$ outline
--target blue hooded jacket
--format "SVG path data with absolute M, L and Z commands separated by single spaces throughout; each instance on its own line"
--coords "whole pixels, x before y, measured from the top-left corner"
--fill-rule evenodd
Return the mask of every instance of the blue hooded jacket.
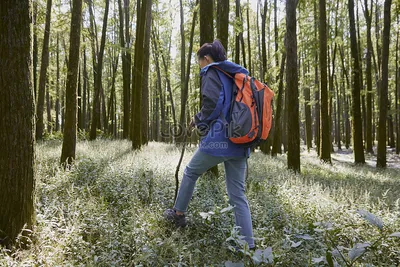
M 200 74 L 202 77 L 201 87 L 202 105 L 201 111 L 195 115 L 195 123 L 197 127 L 203 134 L 200 143 L 199 149 L 203 152 L 214 156 L 229 157 L 249 157 L 250 149 L 234 143 L 229 140 L 228 135 L 228 130 L 225 123 L 230 121 L 229 113 L 233 90 L 233 79 L 228 76 L 216 68 L 211 66 L 215 66 L 230 74 L 241 73 L 248 74 L 247 70 L 238 64 L 225 60 L 226 61 L 214 62 L 201 69 Z

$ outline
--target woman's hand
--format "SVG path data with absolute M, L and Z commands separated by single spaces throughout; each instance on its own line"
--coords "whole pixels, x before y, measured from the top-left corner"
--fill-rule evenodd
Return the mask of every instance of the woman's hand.
M 196 125 L 195 126 L 195 121 L 194 117 L 193 117 L 189 125 L 189 129 L 191 129 L 195 127 Z

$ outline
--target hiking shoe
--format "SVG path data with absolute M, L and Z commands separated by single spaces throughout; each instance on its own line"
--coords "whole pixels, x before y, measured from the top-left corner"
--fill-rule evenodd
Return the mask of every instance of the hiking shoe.
M 187 224 L 186 218 L 184 214 L 182 215 L 177 215 L 175 210 L 173 209 L 168 209 L 164 211 L 164 217 L 167 221 L 174 222 L 177 228 L 178 227 L 185 227 Z

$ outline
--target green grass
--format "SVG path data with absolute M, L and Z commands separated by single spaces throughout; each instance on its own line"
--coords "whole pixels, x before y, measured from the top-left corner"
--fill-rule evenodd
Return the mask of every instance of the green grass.
M 255 254 L 231 253 L 227 239 L 240 240 L 234 228 L 233 211 L 223 211 L 228 205 L 222 167 L 218 178 L 204 176 L 199 179 L 188 213 L 189 226 L 185 229 L 176 229 L 162 219 L 162 212 L 173 205 L 175 168 L 180 156 L 179 149 L 167 144 L 151 143 L 138 152 L 132 152 L 130 142 L 101 140 L 93 142 L 80 141 L 77 146 L 77 161 L 72 170 L 65 172 L 58 167 L 61 145 L 61 141 L 51 140 L 37 145 L 37 177 L 36 192 L 37 222 L 30 250 L 0 250 L 0 266 L 223 266 L 229 262 L 250 266 L 255 265 Z M 286 170 L 286 159 L 284 155 L 274 158 L 255 152 L 249 160 L 250 171 L 246 187 L 253 218 L 253 225 L 257 248 L 261 250 L 272 248 L 274 266 L 327 266 L 331 264 L 359 266 L 397 266 L 400 262 L 400 238 L 388 235 L 400 231 L 400 169 L 378 170 L 368 166 L 356 166 L 335 160 L 333 166 L 320 164 L 314 153 L 302 152 L 302 175 L 296 175 Z M 352 263 L 348 253 L 357 243 L 368 244 L 365 252 Z M 183 160 L 180 177 L 194 150 L 189 148 Z M 370 222 L 359 215 L 356 210 L 368 210 Z M 384 221 L 382 229 L 376 226 L 380 220 Z M 215 212 L 206 219 L 205 212 Z M 354 248 L 351 253 L 364 250 Z

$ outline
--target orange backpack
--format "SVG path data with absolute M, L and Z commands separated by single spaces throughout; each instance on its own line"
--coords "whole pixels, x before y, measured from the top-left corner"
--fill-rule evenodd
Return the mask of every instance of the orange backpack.
M 221 69 L 215 66 L 215 68 L 234 80 L 231 104 L 229 113 L 230 117 L 230 121 L 228 125 L 228 135 L 230 140 L 234 143 L 250 147 L 256 145 L 262 140 L 266 140 L 269 134 L 272 124 L 272 102 L 274 95 L 273 91 L 265 84 L 252 77 L 242 73 L 236 73 L 233 77 Z

